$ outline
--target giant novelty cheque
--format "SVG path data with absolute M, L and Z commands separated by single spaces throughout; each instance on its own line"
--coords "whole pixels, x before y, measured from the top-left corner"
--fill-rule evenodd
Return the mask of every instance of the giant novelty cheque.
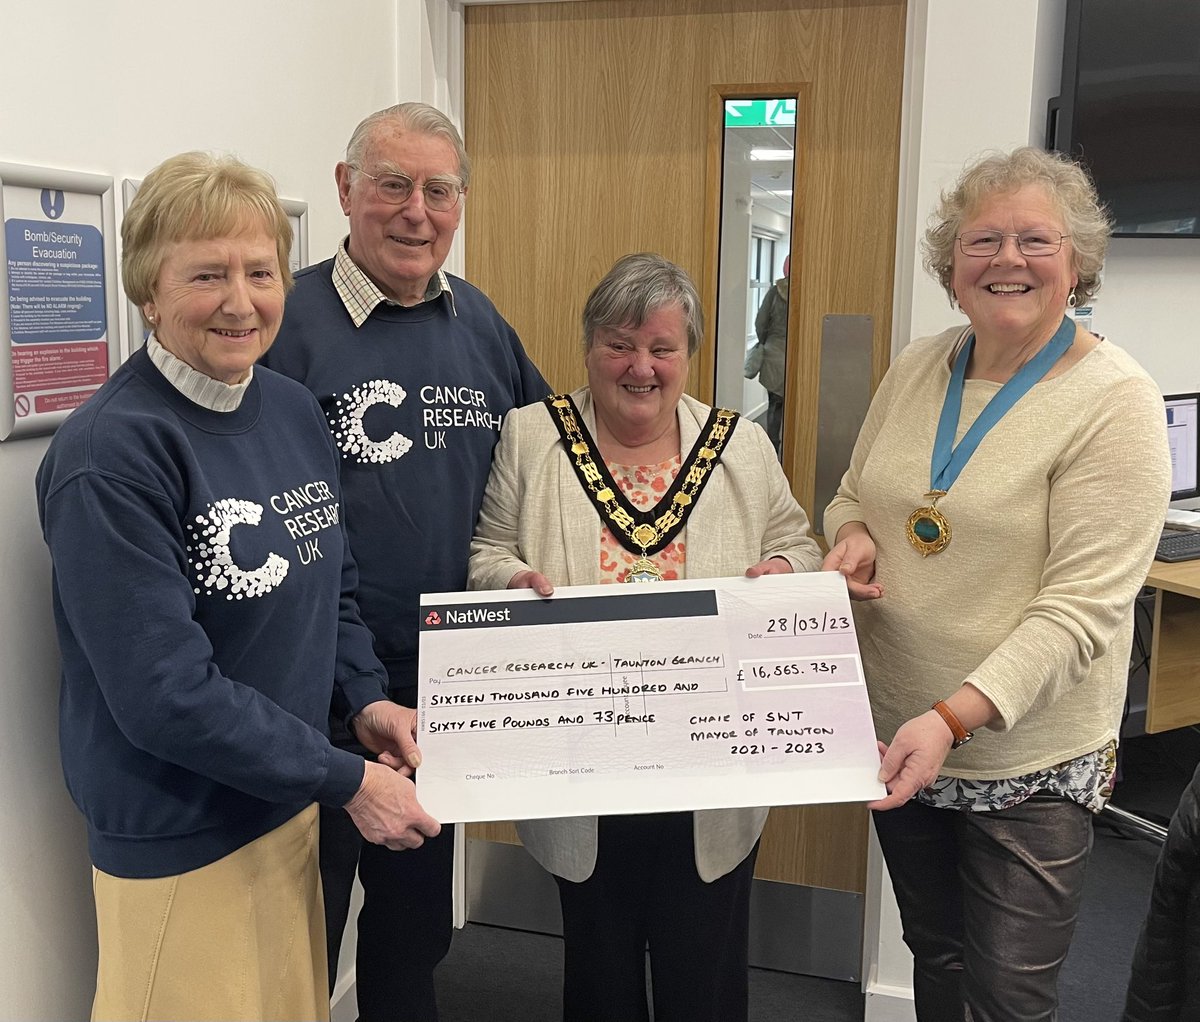
M 418 795 L 425 809 L 442 823 L 852 801 L 883 797 L 877 748 L 845 581 L 834 572 L 663 582 L 652 586 L 584 586 L 559 589 L 547 600 L 528 590 L 424 595 L 421 606 Z

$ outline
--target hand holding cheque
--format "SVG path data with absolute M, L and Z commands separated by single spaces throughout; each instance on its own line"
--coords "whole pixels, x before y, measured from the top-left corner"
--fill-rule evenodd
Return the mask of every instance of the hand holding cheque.
M 560 589 L 547 601 L 528 590 L 426 595 L 422 599 L 420 690 L 418 740 L 424 756 L 418 779 L 421 803 L 435 818 L 449 822 L 869 800 L 883 796 L 879 760 L 845 582 L 832 572 L 670 582 L 651 587 L 583 586 Z

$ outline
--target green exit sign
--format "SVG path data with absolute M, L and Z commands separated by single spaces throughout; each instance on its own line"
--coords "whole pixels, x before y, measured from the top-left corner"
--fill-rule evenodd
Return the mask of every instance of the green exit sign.
M 726 100 L 725 105 L 725 127 L 772 126 L 794 126 L 796 119 L 796 99 L 774 99 Z

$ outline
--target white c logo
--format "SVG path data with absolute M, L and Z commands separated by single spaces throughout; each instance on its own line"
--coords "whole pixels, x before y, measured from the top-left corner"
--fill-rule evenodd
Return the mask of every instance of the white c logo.
M 251 570 L 242 569 L 234 563 L 229 544 L 232 527 L 240 524 L 259 525 L 264 510 L 260 504 L 235 498 L 225 498 L 210 504 L 207 515 L 198 515 L 190 527 L 189 556 L 197 575 L 196 594 L 212 595 L 216 592 L 224 592 L 228 600 L 260 597 L 278 587 L 288 573 L 289 561 L 272 551 L 263 565 Z
M 363 418 L 367 410 L 375 405 L 385 404 L 398 408 L 407 396 L 405 390 L 395 382 L 378 379 L 356 386 L 351 392 L 336 399 L 335 407 L 329 415 L 331 429 L 336 444 L 345 459 L 353 459 L 361 463 L 387 463 L 400 459 L 412 446 L 412 440 L 395 431 L 387 439 L 377 442 L 368 437 L 363 427 Z

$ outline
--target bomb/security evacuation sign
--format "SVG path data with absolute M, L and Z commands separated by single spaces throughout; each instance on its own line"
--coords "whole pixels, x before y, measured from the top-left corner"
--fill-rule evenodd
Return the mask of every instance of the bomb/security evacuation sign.
M 5 401 L 0 402 L 0 436 L 6 438 L 50 432 L 74 409 L 92 395 L 108 378 L 117 341 L 111 263 L 104 239 L 111 234 L 111 178 L 0 165 L 3 220 L 4 327 L 7 362 Z

